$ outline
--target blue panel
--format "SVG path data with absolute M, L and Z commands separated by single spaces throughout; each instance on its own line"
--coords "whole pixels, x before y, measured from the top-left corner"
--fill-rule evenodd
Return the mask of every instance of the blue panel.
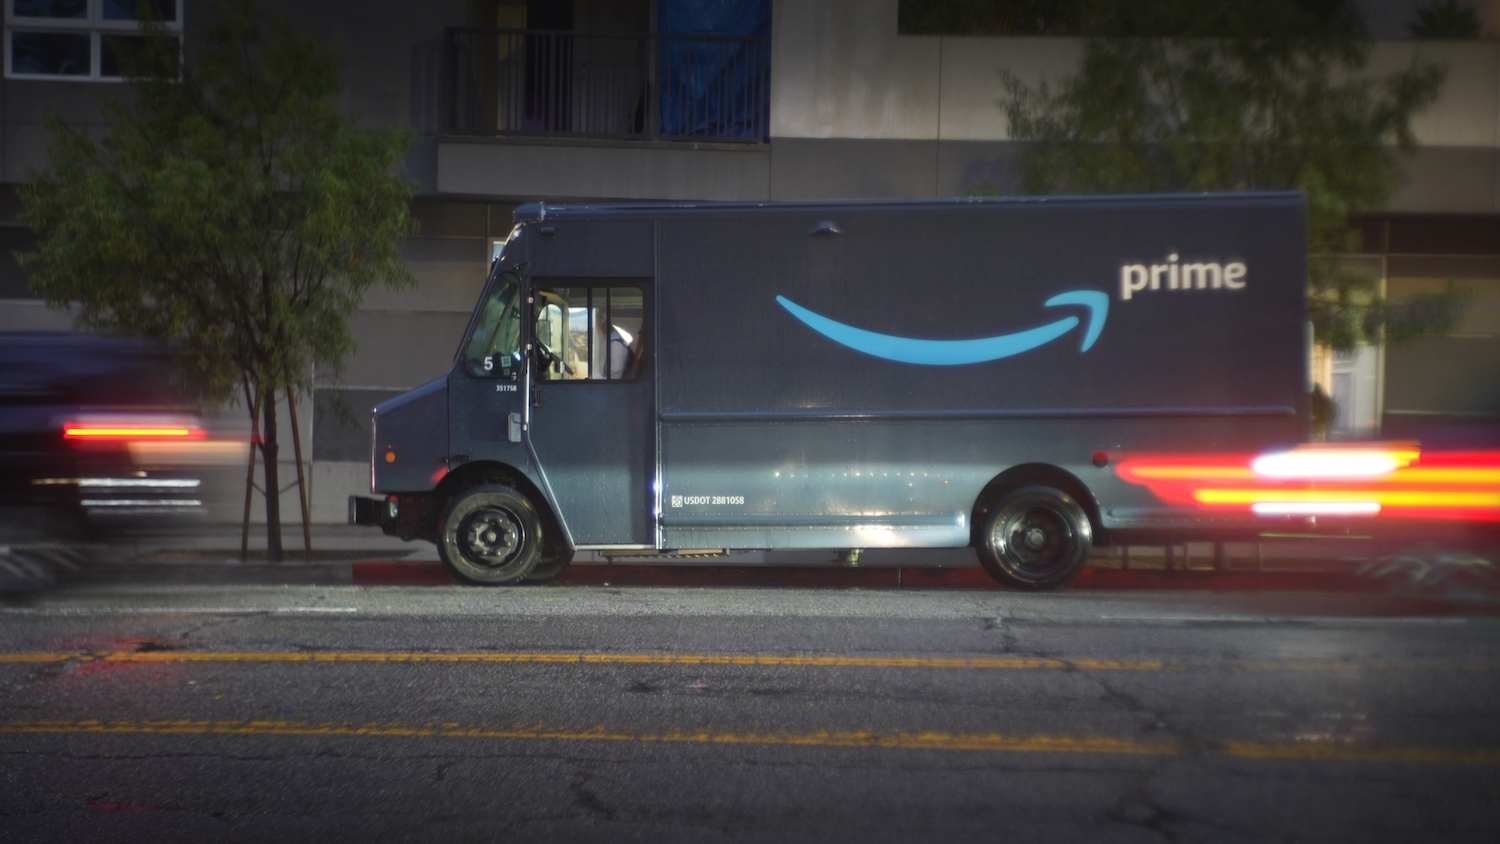
M 1084 414 L 1268 412 L 1305 407 L 1305 238 L 1300 211 L 1289 201 L 1189 198 L 1166 201 L 1047 200 L 780 207 L 776 213 L 742 213 L 732 224 L 712 217 L 664 216 L 659 225 L 663 373 L 661 410 L 671 419 L 702 413 L 813 414 Z M 1242 288 L 1174 289 L 1164 272 L 1158 289 L 1122 294 L 1122 266 L 1243 262 L 1253 279 Z M 838 224 L 838 234 L 812 234 L 823 220 Z
M 706 34 L 769 37 L 770 0 L 659 0 L 659 31 L 666 34 Z
M 373 490 L 379 493 L 432 490 L 447 471 L 448 445 L 448 378 L 444 376 L 378 405 L 374 409 Z
M 755 45 L 737 41 L 663 38 L 661 42 L 660 102 L 662 134 L 741 138 L 762 138 L 768 125 L 768 86 L 769 58 L 765 41 Z M 770 29 L 770 0 L 661 0 L 659 7 L 659 31 L 664 35 L 727 35 L 769 39 Z
M 983 488 L 1003 471 L 1026 462 L 1056 467 L 1072 475 L 1097 498 L 1104 527 L 1207 526 L 1203 513 L 1165 509 L 1144 487 L 1119 480 L 1113 467 L 1092 464 L 1092 454 L 1168 447 L 1190 451 L 1215 451 L 1230 443 L 1279 434 L 1296 439 L 1297 418 L 1221 417 L 1089 419 L 813 420 L 767 423 L 669 423 L 663 426 L 664 476 L 662 524 L 667 547 L 786 548 L 842 548 L 958 547 L 970 543 L 970 515 Z

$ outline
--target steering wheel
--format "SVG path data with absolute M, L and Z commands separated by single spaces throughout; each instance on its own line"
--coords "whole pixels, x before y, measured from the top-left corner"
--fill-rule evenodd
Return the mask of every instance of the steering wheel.
M 566 374 L 570 376 L 574 374 L 574 369 L 565 362 L 562 357 L 554 351 L 543 341 L 538 338 L 536 338 L 536 346 L 540 355 L 547 364 L 558 364 Z

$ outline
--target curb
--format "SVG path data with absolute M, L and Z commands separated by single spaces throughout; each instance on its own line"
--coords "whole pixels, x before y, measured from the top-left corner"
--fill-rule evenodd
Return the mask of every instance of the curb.
M 651 586 L 796 586 L 842 588 L 939 588 L 994 590 L 1004 588 L 981 568 L 827 567 L 742 566 L 572 565 L 549 584 L 562 585 Z M 1118 570 L 1085 568 L 1068 585 L 1068 589 L 1120 590 L 1325 591 L 1377 593 L 1386 592 L 1388 584 L 1343 572 L 1226 572 L 1195 570 Z M 359 561 L 351 564 L 350 582 L 356 585 L 435 585 L 459 583 L 440 562 Z
M 62 575 L 60 580 L 70 583 L 187 583 L 245 585 L 347 585 L 352 583 L 353 569 L 349 563 L 306 563 L 286 564 L 236 563 L 154 563 L 98 564 L 84 565 Z

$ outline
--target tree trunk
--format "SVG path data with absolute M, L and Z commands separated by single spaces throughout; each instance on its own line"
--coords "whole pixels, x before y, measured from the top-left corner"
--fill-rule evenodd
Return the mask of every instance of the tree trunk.
M 277 407 L 274 389 L 266 389 L 262 395 L 261 405 L 263 417 L 263 424 L 261 448 L 264 467 L 267 531 L 267 553 L 269 561 L 280 562 L 284 560 L 281 533 L 279 505 L 280 489 L 278 476 Z
M 248 547 L 252 502 L 253 479 L 259 436 L 258 404 L 252 397 L 248 382 L 244 382 L 244 390 L 252 426 L 248 450 L 248 463 L 244 499 L 242 523 L 240 561 L 243 563 L 248 561 Z
M 290 385 L 287 389 L 287 399 L 292 432 L 301 518 L 302 531 L 304 542 L 304 557 L 307 562 L 312 562 L 312 548 L 310 536 L 309 508 L 304 471 L 302 451 L 300 445 L 300 430 L 294 393 Z

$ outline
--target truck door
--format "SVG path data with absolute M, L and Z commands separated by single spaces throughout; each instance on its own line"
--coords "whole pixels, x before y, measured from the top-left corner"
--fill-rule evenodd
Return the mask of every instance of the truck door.
M 522 468 L 530 461 L 522 438 L 525 359 L 521 349 L 525 305 L 519 273 L 508 270 L 498 273 L 489 284 L 448 381 L 450 461 L 454 467 L 470 461 L 497 461 Z
M 655 382 L 651 356 L 650 279 L 574 279 L 538 277 L 534 282 L 534 351 L 531 419 L 527 434 L 576 545 L 654 546 Z

